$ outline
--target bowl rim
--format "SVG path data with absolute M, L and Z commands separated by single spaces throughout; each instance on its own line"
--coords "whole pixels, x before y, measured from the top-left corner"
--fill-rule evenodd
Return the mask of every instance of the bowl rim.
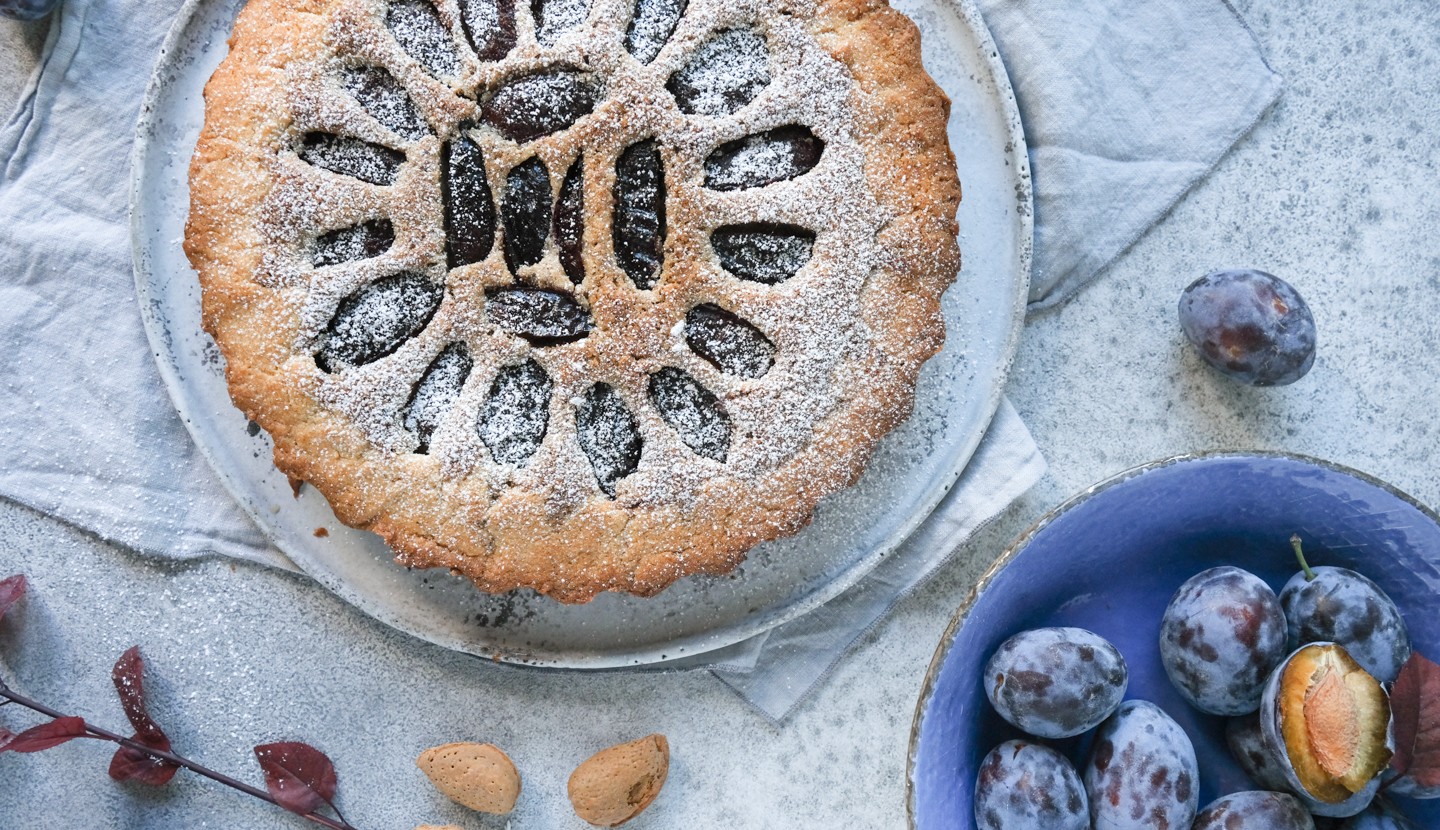
M 1249 450 L 1212 450 L 1179 454 L 1145 463 L 1123 470 L 1100 481 L 1069 497 L 1043 514 L 1015 538 L 974 584 L 959 605 L 941 636 L 924 677 L 913 715 L 906 764 L 906 818 L 908 830 L 917 830 L 915 803 L 915 776 L 920 736 L 925 714 L 933 695 L 939 674 L 959 633 L 979 600 L 993 581 L 1029 544 L 1036 535 L 1062 516 L 1099 493 L 1155 470 L 1197 461 L 1250 458 L 1291 461 L 1347 475 L 1382 490 L 1412 506 L 1440 526 L 1440 514 L 1395 486 L 1375 476 L 1345 465 L 1308 455 L 1283 451 Z

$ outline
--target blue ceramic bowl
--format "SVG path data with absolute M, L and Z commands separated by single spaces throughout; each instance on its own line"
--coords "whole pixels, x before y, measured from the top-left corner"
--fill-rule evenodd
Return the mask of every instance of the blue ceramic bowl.
M 979 682 L 982 666 L 1002 641 L 1022 630 L 1044 626 L 1077 626 L 1093 630 L 1112 641 L 1123 652 L 1131 672 L 1127 698 L 1152 700 L 1184 726 L 1195 745 L 1201 773 L 1200 805 L 1227 793 L 1255 788 L 1227 755 L 1223 719 L 1193 711 L 1169 683 L 1159 659 L 1157 640 L 1161 615 L 1182 582 L 1206 568 L 1228 564 L 1251 570 L 1278 591 L 1297 569 L 1288 540 L 1293 532 L 1302 535 L 1310 563 L 1350 567 L 1372 578 L 1394 599 L 1406 617 L 1416 651 L 1440 660 L 1440 516 L 1377 479 L 1324 462 L 1287 455 L 1231 453 L 1169 459 L 1127 472 L 1087 490 L 1052 511 L 1005 553 L 964 603 L 942 639 L 920 695 L 910 749 L 908 810 L 912 827 L 923 830 L 974 829 L 972 793 L 979 762 L 992 747 L 1021 734 L 993 713 Z M 1440 801 L 1395 800 L 1422 827 L 1440 827 Z M 1080 765 L 1088 750 L 1089 736 L 1050 743 Z

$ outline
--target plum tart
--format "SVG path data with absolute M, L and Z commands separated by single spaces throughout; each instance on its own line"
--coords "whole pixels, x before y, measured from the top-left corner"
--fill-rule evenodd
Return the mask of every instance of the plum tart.
M 236 22 L 228 56 L 206 86 L 206 120 L 190 167 L 191 209 L 184 247 L 200 278 L 205 326 L 221 348 L 233 400 L 272 437 L 277 467 L 319 489 L 342 522 L 380 534 L 405 566 L 450 568 L 491 593 L 527 587 L 567 603 L 613 590 L 651 596 L 684 575 L 731 571 L 753 546 L 803 528 L 819 500 L 856 480 L 880 439 L 910 414 L 918 369 L 944 342 L 940 298 L 959 270 L 955 215 L 961 192 L 946 134 L 949 101 L 923 70 L 915 25 L 879 0 L 249 0 Z

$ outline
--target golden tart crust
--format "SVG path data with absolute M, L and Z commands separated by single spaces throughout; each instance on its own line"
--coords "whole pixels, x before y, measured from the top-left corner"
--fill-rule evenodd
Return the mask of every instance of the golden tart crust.
M 948 100 L 922 69 L 916 26 L 880 0 L 691 0 L 656 56 L 645 64 L 626 48 L 634 0 L 591 0 L 566 31 L 537 33 L 527 4 L 515 4 L 515 45 L 500 59 L 479 61 L 458 0 L 439 0 L 432 9 L 455 53 L 451 64 L 396 38 L 386 0 L 250 0 L 234 26 L 230 53 L 206 86 L 206 119 L 190 168 L 191 210 L 184 247 L 202 282 L 204 324 L 223 352 L 231 397 L 273 440 L 276 467 L 324 493 L 341 522 L 380 534 L 407 567 L 448 567 L 490 593 L 528 587 L 564 602 L 585 602 L 604 590 L 653 595 L 684 575 L 729 572 L 753 546 L 804 528 L 820 499 L 855 482 L 879 440 L 911 413 L 917 372 L 944 342 L 940 298 L 960 268 L 954 216 L 961 192 L 947 138 Z M 450 268 L 445 177 L 462 136 L 480 149 L 495 211 L 502 211 L 516 167 L 538 157 L 555 197 L 572 167 L 583 175 L 582 281 L 572 279 L 551 232 L 539 262 L 507 263 L 503 217 L 488 256 Z M 616 259 L 617 165 L 628 147 L 653 140 L 664 166 L 663 262 L 648 290 Z M 743 29 L 764 40 L 768 81 L 739 106 L 712 98 L 683 111 L 666 85 L 718 36 Z M 482 107 L 509 83 L 564 70 L 597 89 L 591 112 L 534 140 L 512 141 Z M 814 235 L 800 271 L 774 284 L 738 278 L 722 266 L 710 236 L 719 227 L 757 227 L 805 228 Z M 425 325 L 379 357 L 343 348 L 368 287 L 399 274 L 416 281 L 419 296 L 371 304 L 369 312 L 416 316 Z M 518 336 L 492 298 L 521 285 L 589 315 L 583 335 L 558 342 Z M 689 339 L 696 306 L 721 307 L 770 343 L 769 364 L 706 359 Z M 714 159 L 747 138 L 798 127 L 823 144 L 817 163 L 782 181 L 749 188 L 745 175 L 771 168 L 793 145 L 762 146 L 727 170 Z M 371 183 L 301 158 L 314 136 L 346 136 L 404 159 Z M 439 396 L 423 451 L 412 408 L 417 384 L 454 343 L 469 362 L 462 385 Z M 532 362 L 545 373 L 549 402 L 527 415 L 493 403 L 502 370 Z M 389 223 L 390 246 L 344 262 L 316 257 L 317 237 L 379 221 Z M 357 92 L 342 79 L 378 68 L 387 73 L 425 124 L 416 131 Z M 686 377 L 678 404 L 659 410 L 652 377 L 663 370 Z M 492 452 L 497 436 L 533 435 L 539 417 L 544 441 Z M 594 448 L 614 436 L 640 440 L 639 457 Z M 728 90 L 723 57 L 694 76 Z M 585 415 L 597 383 L 605 386 L 608 417 Z

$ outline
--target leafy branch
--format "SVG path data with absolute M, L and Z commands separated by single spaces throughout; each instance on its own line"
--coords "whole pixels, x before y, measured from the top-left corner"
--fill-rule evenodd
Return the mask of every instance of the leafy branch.
M 0 677 L 0 707 L 13 704 L 46 716 L 50 720 L 16 733 L 0 726 L 0 752 L 30 753 L 47 750 L 78 738 L 98 739 L 118 744 L 109 768 L 110 777 L 118 781 L 134 781 L 157 787 L 166 785 L 182 768 L 284 809 L 331 830 L 355 830 L 334 805 L 337 779 L 332 761 L 319 750 L 297 741 L 258 745 L 253 750 L 265 777 L 266 789 L 257 788 L 173 752 L 167 735 L 148 713 L 142 683 L 144 663 L 137 645 L 123 653 L 112 670 L 112 679 L 124 711 L 136 734 L 129 738 L 86 722 L 83 718 L 65 714 L 16 692 Z M 0 620 L 24 595 L 28 586 L 23 574 L 0 580 Z M 318 811 L 326 805 L 335 813 L 335 819 Z

